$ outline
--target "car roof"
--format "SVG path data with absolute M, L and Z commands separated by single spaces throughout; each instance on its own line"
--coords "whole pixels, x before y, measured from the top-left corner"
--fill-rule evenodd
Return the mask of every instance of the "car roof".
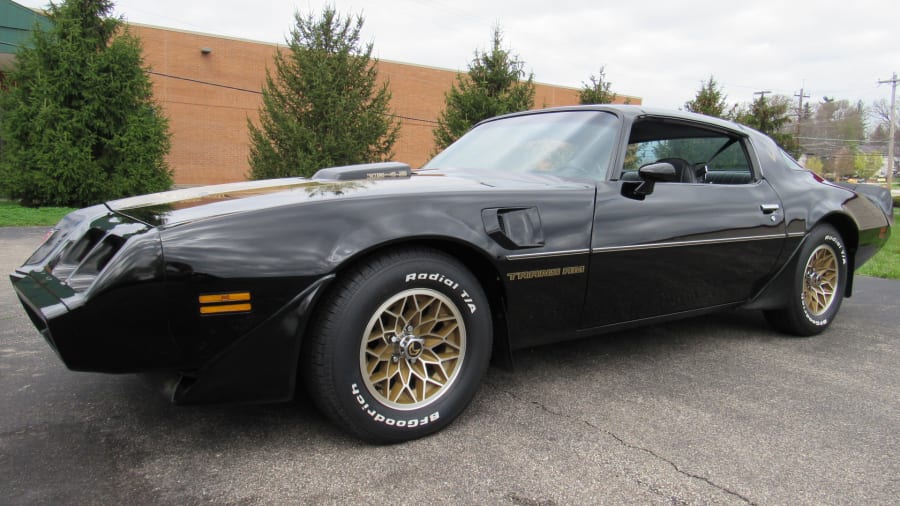
M 483 123 L 509 117 L 564 111 L 583 111 L 587 110 L 606 111 L 632 120 L 644 116 L 669 118 L 679 120 L 704 124 L 728 130 L 745 135 L 749 134 L 755 130 L 735 122 L 714 117 L 685 111 L 648 107 L 640 105 L 608 104 L 597 104 L 595 105 L 588 105 L 566 106 L 532 110 L 513 113 L 484 120 Z

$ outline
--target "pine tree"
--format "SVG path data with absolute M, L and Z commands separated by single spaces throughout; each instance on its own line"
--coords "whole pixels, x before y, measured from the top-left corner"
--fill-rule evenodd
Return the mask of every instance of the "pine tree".
M 709 80 L 701 82 L 701 87 L 693 99 L 689 101 L 685 102 L 684 106 L 687 111 L 721 118 L 730 119 L 735 115 L 735 106 L 731 110 L 727 110 L 726 97 L 718 83 L 711 74 Z
M 16 66 L 8 75 L 8 88 L 0 93 L 0 134 L 4 142 L 0 156 L 0 192 L 27 205 L 83 206 L 118 197 L 164 190 L 171 185 L 171 173 L 164 159 L 170 146 L 167 122 L 158 106 L 153 102 L 151 83 L 142 59 L 140 43 L 118 19 L 110 17 L 114 5 L 108 0 L 67 0 L 58 5 L 51 3 L 49 8 L 50 30 L 44 31 L 36 27 L 30 47 L 20 47 L 16 57 Z
M 605 72 L 605 68 L 601 66 L 599 72 L 596 76 L 592 74 L 589 79 L 589 83 L 582 83 L 583 87 L 579 92 L 579 98 L 580 104 L 607 104 L 612 103 L 617 99 L 617 94 L 610 91 L 612 83 L 606 80 Z
M 438 119 L 438 125 L 434 130 L 434 137 L 437 151 L 444 149 L 465 133 L 474 125 L 480 121 L 497 115 L 530 109 L 534 102 L 535 87 L 532 73 L 525 79 L 524 63 L 518 57 L 502 47 L 502 33 L 499 27 L 494 27 L 492 46 L 488 52 L 475 51 L 475 57 L 469 65 L 467 74 L 457 74 L 457 81 L 445 95 L 445 108 Z
M 790 120 L 790 113 L 791 102 L 787 97 L 777 95 L 768 101 L 762 93 L 758 98 L 751 103 L 748 109 L 738 112 L 735 121 L 751 127 L 769 136 L 783 149 L 795 157 L 799 156 L 799 145 L 794 135 L 786 131 L 785 127 Z
M 377 84 L 377 60 L 372 59 L 373 44 L 360 45 L 360 32 L 365 20 L 360 16 L 343 18 L 331 7 L 325 7 L 319 20 L 310 15 L 295 14 L 295 24 L 287 40 L 288 52 L 276 52 L 274 63 L 274 75 L 267 70 L 258 127 L 248 119 L 251 143 L 250 177 L 254 179 L 294 176 L 309 176 L 324 167 L 381 161 L 390 157 L 398 134 L 399 125 L 389 109 L 391 94 L 388 83 Z

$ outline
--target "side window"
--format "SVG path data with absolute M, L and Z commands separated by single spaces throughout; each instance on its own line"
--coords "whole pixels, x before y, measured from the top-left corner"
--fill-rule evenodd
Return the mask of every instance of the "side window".
M 754 180 L 752 167 L 747 156 L 742 138 L 728 133 L 702 128 L 692 124 L 681 124 L 670 120 L 647 119 L 636 122 L 633 126 L 626 153 L 621 180 L 639 180 L 638 169 L 645 165 L 661 162 L 671 163 L 675 167 L 678 182 L 687 183 L 716 184 L 748 184 Z
M 735 141 L 706 163 L 706 167 L 705 182 L 716 184 L 745 184 L 753 181 L 753 172 L 742 143 L 739 141 Z

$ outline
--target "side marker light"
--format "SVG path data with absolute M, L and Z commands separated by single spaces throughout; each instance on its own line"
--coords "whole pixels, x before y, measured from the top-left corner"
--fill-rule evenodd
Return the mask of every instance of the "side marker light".
M 252 309 L 250 292 L 234 292 L 230 293 L 208 294 L 198 295 L 199 308 L 200 315 L 211 315 L 248 312 Z

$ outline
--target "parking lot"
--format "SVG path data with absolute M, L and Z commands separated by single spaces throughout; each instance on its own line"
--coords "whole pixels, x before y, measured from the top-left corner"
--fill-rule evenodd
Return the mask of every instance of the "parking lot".
M 174 407 L 135 376 L 69 372 L 32 327 L 7 281 L 0 282 L 0 502 L 7 504 L 284 504 L 288 503 L 485 504 L 530 505 L 624 503 L 651 504 L 896 504 L 900 485 L 900 282 L 858 277 L 854 297 L 846 301 L 830 330 L 819 337 L 799 339 L 773 333 L 758 313 L 738 311 L 518 352 L 514 372 L 491 367 L 477 398 L 460 419 L 441 433 L 410 443 L 382 447 L 363 444 L 334 429 L 304 398 L 283 405 Z M 28 256 L 43 237 L 43 228 L 0 229 L 0 271 L 7 273 Z

